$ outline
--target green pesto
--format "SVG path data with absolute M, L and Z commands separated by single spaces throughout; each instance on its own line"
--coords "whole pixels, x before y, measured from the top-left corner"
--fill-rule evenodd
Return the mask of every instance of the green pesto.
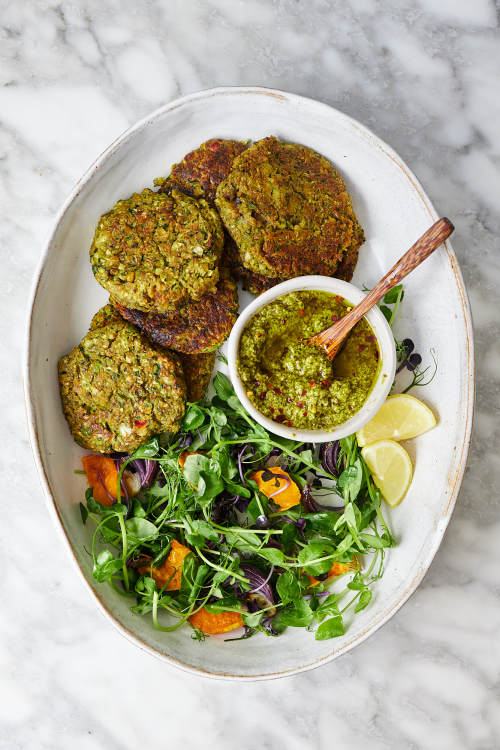
M 258 410 L 271 419 L 289 426 L 305 429 L 332 429 L 350 419 L 364 404 L 373 386 L 379 367 L 379 350 L 375 335 L 364 318 L 353 329 L 340 352 L 332 363 L 321 349 L 306 342 L 310 337 L 326 328 L 353 308 L 344 298 L 332 293 L 312 290 L 289 293 L 275 300 L 260 310 L 249 322 L 242 333 L 239 349 L 238 370 L 249 399 Z

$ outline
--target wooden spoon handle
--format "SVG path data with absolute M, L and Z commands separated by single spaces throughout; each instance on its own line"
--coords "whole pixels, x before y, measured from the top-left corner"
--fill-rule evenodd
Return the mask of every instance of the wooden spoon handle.
M 359 320 L 391 289 L 395 286 L 420 264 L 438 247 L 450 236 L 455 228 L 448 218 L 440 218 L 421 236 L 355 308 L 338 322 L 314 337 L 311 341 L 323 347 L 330 357 L 333 358 L 341 341 Z
M 360 315 L 359 319 L 391 289 L 398 284 L 412 271 L 419 265 L 447 239 L 455 229 L 450 220 L 444 217 L 435 222 L 409 249 L 394 265 L 356 308 L 364 307 L 364 311 Z

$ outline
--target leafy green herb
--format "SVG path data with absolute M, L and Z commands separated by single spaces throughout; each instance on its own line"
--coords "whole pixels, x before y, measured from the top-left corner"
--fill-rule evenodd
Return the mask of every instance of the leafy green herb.
M 380 493 L 374 484 L 354 435 L 341 440 L 338 465 L 342 470 L 337 480 L 331 474 L 328 486 L 346 502 L 343 511 L 323 510 L 311 513 L 302 505 L 285 511 L 261 493 L 251 476 L 255 470 L 266 471 L 270 451 L 301 487 L 309 487 L 314 478 L 326 477 L 316 448 L 274 436 L 255 422 L 243 409 L 227 377 L 219 372 L 214 379 L 215 396 L 209 401 L 189 404 L 179 434 L 150 440 L 121 465 L 120 479 L 129 460 L 143 458 L 159 462 L 156 481 L 132 499 L 106 507 L 96 501 L 89 487 L 80 509 L 83 523 L 94 523 L 91 550 L 95 580 L 108 582 L 115 591 L 130 598 L 134 613 L 151 616 L 154 626 L 165 633 L 179 627 L 203 607 L 214 616 L 222 612 L 241 612 L 247 632 L 231 641 L 257 632 L 275 636 L 289 627 L 309 627 L 316 623 L 318 640 L 336 637 L 344 632 L 343 613 L 350 608 L 356 612 L 370 604 L 373 583 L 382 575 L 385 551 L 395 543 L 382 514 Z M 191 551 L 183 558 L 179 589 L 171 587 L 176 572 L 173 539 Z M 350 564 L 349 573 L 332 579 L 332 565 L 337 562 Z M 366 564 L 362 572 L 355 563 L 362 553 Z M 187 447 L 189 454 L 180 466 L 179 459 Z M 202 640 L 201 631 L 193 628 L 193 637 Z M 397 304 L 397 295 L 387 300 L 387 304 Z M 164 570 L 161 578 L 155 576 L 158 569 Z

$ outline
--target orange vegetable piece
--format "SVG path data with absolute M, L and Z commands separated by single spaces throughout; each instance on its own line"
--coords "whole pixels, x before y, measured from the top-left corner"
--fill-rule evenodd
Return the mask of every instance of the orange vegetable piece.
M 182 469 L 184 469 L 185 462 L 188 457 L 192 455 L 201 454 L 201 452 L 200 451 L 196 451 L 192 452 L 185 450 L 180 455 L 178 461 L 181 468 Z
M 218 634 L 228 632 L 241 627 L 244 625 L 241 614 L 238 612 L 229 611 L 218 613 L 209 612 L 204 606 L 202 608 L 189 617 L 191 624 L 198 629 L 207 634 Z
M 301 497 L 301 493 L 299 488 L 295 482 L 290 478 L 289 474 L 278 466 L 274 466 L 267 469 L 254 472 L 250 478 L 256 482 L 260 491 L 282 509 L 286 510 L 300 503 Z M 274 475 L 280 476 L 269 477 L 269 472 Z M 287 488 L 279 491 L 282 487 Z M 264 479 L 267 473 L 268 478 Z M 289 481 L 289 486 L 286 486 Z
M 359 569 L 359 562 L 355 556 L 349 564 L 334 562 L 332 566 L 328 572 L 328 577 L 324 581 L 320 581 L 313 576 L 306 573 L 310 581 L 310 586 L 315 586 L 320 583 L 324 583 L 326 581 L 350 571 Z
M 158 587 L 171 591 L 180 589 L 182 573 L 182 564 L 185 557 L 192 552 L 191 550 L 174 539 L 171 543 L 170 551 L 164 562 L 159 568 L 149 565 L 142 566 L 138 568 L 139 573 L 144 574 L 150 574 L 155 581 Z
M 82 458 L 82 463 L 87 476 L 88 485 L 93 488 L 93 495 L 97 502 L 105 506 L 110 506 L 114 503 L 107 493 L 115 500 L 117 499 L 118 471 L 114 460 L 106 456 L 94 455 L 88 455 Z

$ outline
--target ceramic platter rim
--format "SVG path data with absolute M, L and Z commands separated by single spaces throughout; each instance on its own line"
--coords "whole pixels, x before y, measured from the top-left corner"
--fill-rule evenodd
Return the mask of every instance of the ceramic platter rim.
M 48 508 L 65 539 L 67 548 L 86 586 L 100 610 L 126 638 L 147 652 L 186 672 L 207 677 L 237 680 L 256 680 L 277 678 L 306 671 L 331 661 L 360 643 L 377 630 L 397 611 L 417 588 L 428 569 L 439 547 L 453 510 L 466 466 L 472 426 L 474 398 L 474 364 L 472 326 L 469 305 L 457 259 L 449 241 L 444 246 L 449 266 L 449 273 L 453 275 L 460 303 L 455 314 L 460 315 L 465 334 L 463 345 L 466 366 L 465 383 L 461 392 L 464 399 L 464 423 L 461 444 L 457 445 L 456 456 L 448 468 L 449 500 L 433 536 L 433 540 L 417 573 L 407 584 L 404 592 L 392 606 L 386 608 L 378 618 L 362 631 L 325 656 L 289 669 L 258 674 L 239 674 L 211 671 L 185 663 L 172 656 L 159 651 L 119 621 L 93 589 L 78 561 L 50 487 L 41 452 L 35 403 L 36 390 L 30 365 L 34 307 L 36 303 L 41 277 L 59 225 L 85 185 L 91 180 L 100 167 L 138 131 L 144 130 L 180 107 L 201 105 L 212 97 L 241 97 L 247 95 L 267 97 L 284 101 L 291 107 L 318 108 L 327 116 L 341 118 L 345 124 L 379 150 L 399 168 L 429 215 L 429 224 L 437 218 L 434 208 L 415 176 L 392 149 L 362 124 L 326 104 L 280 90 L 261 87 L 242 86 L 238 87 L 221 87 L 200 91 L 177 99 L 158 109 L 125 131 L 99 156 L 74 187 L 56 217 L 39 263 L 30 296 L 24 351 L 23 376 L 28 427 L 33 455 Z

